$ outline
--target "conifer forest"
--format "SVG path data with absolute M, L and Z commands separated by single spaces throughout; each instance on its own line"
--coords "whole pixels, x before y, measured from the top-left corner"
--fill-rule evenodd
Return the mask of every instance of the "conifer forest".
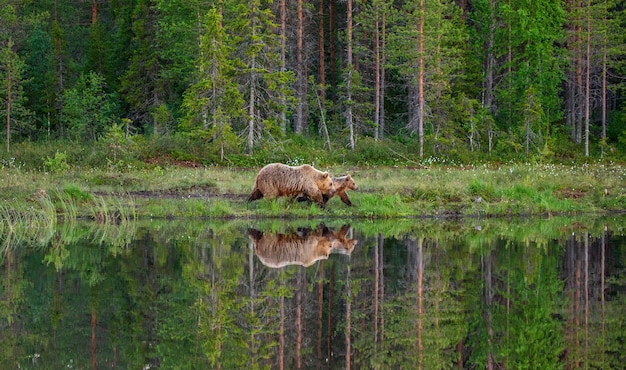
M 428 156 L 489 156 L 493 158 L 551 156 L 568 157 L 611 156 L 622 157 L 626 151 L 626 1 L 622 0 L 369 0 L 275 0 L 71 0 L 0 0 L 0 117 L 4 126 L 0 138 L 9 153 L 14 143 L 59 141 L 84 145 L 115 136 L 179 139 L 206 150 L 218 161 L 236 155 L 249 155 L 290 137 L 306 148 L 308 144 L 351 151 L 370 145 L 410 148 L 416 159 Z

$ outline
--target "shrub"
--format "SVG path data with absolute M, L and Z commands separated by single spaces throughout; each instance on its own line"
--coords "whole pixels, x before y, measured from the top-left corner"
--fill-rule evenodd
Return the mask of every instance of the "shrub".
M 52 173 L 63 173 L 67 171 L 70 167 L 67 161 L 67 155 L 64 151 L 63 153 L 57 151 L 53 157 L 46 156 L 44 163 L 45 168 Z

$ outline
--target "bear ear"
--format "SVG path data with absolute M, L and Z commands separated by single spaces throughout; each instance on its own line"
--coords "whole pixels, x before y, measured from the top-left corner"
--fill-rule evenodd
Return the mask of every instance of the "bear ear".
M 324 172 L 323 174 L 323 178 L 325 179 L 329 176 L 328 172 Z

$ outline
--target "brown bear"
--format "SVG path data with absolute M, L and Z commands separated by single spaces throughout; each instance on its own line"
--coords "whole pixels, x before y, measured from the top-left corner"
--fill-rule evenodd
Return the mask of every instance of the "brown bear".
M 358 240 L 346 238 L 349 226 L 345 226 L 338 232 L 329 229 L 324 224 L 320 224 L 316 229 L 305 228 L 285 233 L 265 233 L 255 229 L 249 229 L 249 237 L 253 241 L 256 254 L 260 261 L 265 265 L 272 268 L 280 268 L 289 265 L 298 265 L 307 267 L 322 259 L 327 259 L 331 253 L 338 253 L 350 255 Z
M 323 172 L 316 169 L 309 165 L 295 166 L 290 166 L 279 163 L 273 163 L 267 165 L 260 170 L 256 177 L 254 188 L 247 201 L 253 201 L 264 197 L 273 198 L 285 196 L 294 198 L 302 194 L 315 201 L 319 204 L 322 209 L 325 205 L 323 195 L 330 196 L 334 195 L 335 189 L 332 179 L 327 172 Z
M 334 196 L 339 196 L 343 203 L 349 206 L 352 206 L 352 203 L 349 198 L 347 194 L 347 190 L 358 190 L 358 186 L 350 175 L 346 175 L 344 176 L 336 177 L 332 177 L 333 185 L 334 183 L 335 190 L 334 194 L 330 195 L 323 194 L 323 201 L 324 205 Z M 311 201 L 306 195 L 302 195 L 296 199 L 301 202 L 304 201 Z

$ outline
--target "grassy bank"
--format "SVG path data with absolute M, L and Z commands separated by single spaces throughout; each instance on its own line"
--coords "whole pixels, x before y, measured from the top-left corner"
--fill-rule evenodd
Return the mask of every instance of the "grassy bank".
M 359 186 L 359 190 L 348 192 L 354 207 L 347 207 L 337 198 L 330 199 L 325 211 L 306 203 L 292 202 L 286 199 L 271 200 L 263 199 L 248 204 L 246 199 L 252 187 L 258 168 L 188 167 L 177 165 L 159 165 L 109 170 L 70 168 L 45 172 L 7 166 L 0 169 L 0 218 L 7 220 L 50 219 L 55 214 L 63 218 L 86 218 L 104 222 L 122 222 L 131 218 L 159 217 L 259 218 L 264 217 L 323 218 L 341 217 L 368 218 L 466 216 L 488 217 L 522 215 L 601 214 L 626 211 L 626 167 L 612 163 L 573 165 L 521 164 L 458 166 L 375 167 L 319 166 L 334 175 L 351 174 Z

